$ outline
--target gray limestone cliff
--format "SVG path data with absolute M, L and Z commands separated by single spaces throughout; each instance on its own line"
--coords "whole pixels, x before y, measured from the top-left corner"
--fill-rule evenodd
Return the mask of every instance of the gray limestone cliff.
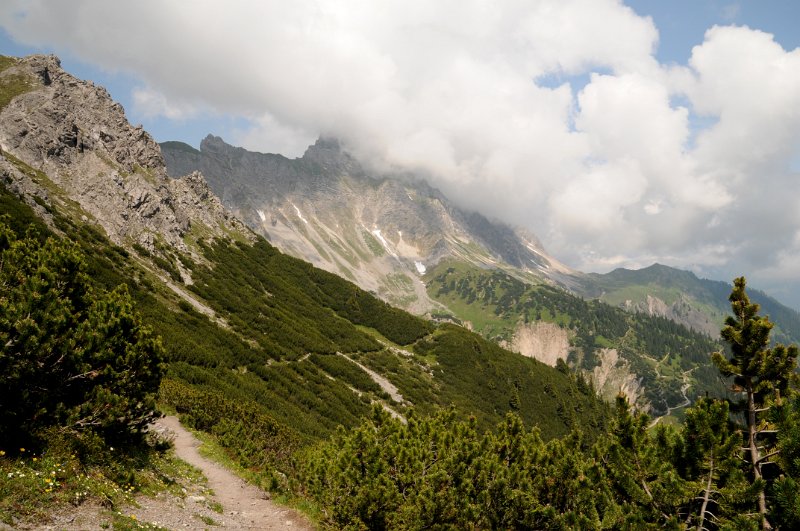
M 30 200 L 34 196 L 47 201 L 55 201 L 102 227 L 113 242 L 122 245 L 138 244 L 153 251 L 156 241 L 185 251 L 187 238 L 195 225 L 204 225 L 203 232 L 221 235 L 227 233 L 249 237 L 247 229 L 224 209 L 200 174 L 194 173 L 174 180 L 168 177 L 160 147 L 141 126 L 131 126 L 121 105 L 115 102 L 104 88 L 76 78 L 62 69 L 58 58 L 51 55 L 36 55 L 12 61 L 0 73 L 0 84 L 10 80 L 25 80 L 25 88 L 0 110 L 0 147 L 4 155 L 0 161 L 0 175 L 8 187 Z
M 545 254 L 539 241 L 530 234 L 487 219 L 478 213 L 462 211 L 426 183 L 409 175 L 373 175 L 336 140 L 321 138 L 298 159 L 289 159 L 280 155 L 257 153 L 229 145 L 219 138 L 210 135 L 202 141 L 199 151 L 179 141 L 161 144 L 169 173 L 174 176 L 200 170 L 223 203 L 254 230 L 266 237 L 283 251 L 348 278 L 392 303 L 421 314 L 435 306 L 429 299 L 420 278 L 428 269 L 445 259 L 458 260 L 484 267 L 510 267 L 522 270 L 533 276 L 559 281 L 570 278 L 572 272 Z

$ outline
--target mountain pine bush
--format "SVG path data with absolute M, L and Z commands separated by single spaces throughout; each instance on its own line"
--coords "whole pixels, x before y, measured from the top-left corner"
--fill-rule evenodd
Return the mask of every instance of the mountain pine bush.
M 42 242 L 31 236 L 20 238 L 0 219 L 0 389 L 0 428 L 6 448 L 33 442 L 47 430 L 55 427 L 64 433 L 91 431 L 109 440 L 123 441 L 138 433 L 156 417 L 154 397 L 163 373 L 161 343 L 141 321 L 124 285 L 110 292 L 99 292 L 91 287 L 84 257 L 75 244 L 53 238 Z

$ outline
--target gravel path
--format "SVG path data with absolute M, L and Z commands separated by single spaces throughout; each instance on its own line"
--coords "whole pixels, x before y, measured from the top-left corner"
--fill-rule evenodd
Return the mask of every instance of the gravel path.
M 267 494 L 258 488 L 247 483 L 222 466 L 201 455 L 198 450 L 200 443 L 192 434 L 182 427 L 176 417 L 170 416 L 157 420 L 156 427 L 175 434 L 174 443 L 176 455 L 185 461 L 201 470 L 208 480 L 208 487 L 213 490 L 215 500 L 223 506 L 225 512 L 217 517 L 224 527 L 235 529 L 257 529 L 261 530 L 286 529 L 311 530 L 312 526 L 294 510 L 282 507 L 269 500 Z
M 346 355 L 338 352 L 337 354 L 347 359 L 357 365 L 373 379 L 373 381 L 381 387 L 383 391 L 390 395 L 393 400 L 398 403 L 402 403 L 406 401 L 399 391 L 399 389 L 395 386 L 386 378 Z
M 128 504 L 118 507 L 119 514 L 134 517 L 147 529 L 149 524 L 176 531 L 183 530 L 222 529 L 245 530 L 311 530 L 315 528 L 302 515 L 291 509 L 280 506 L 269 500 L 269 495 L 258 488 L 247 483 L 222 466 L 201 455 L 197 450 L 201 443 L 180 424 L 176 417 L 166 417 L 158 420 L 151 429 L 173 440 L 176 456 L 199 469 L 207 479 L 207 485 L 194 483 L 183 483 L 184 497 L 162 492 L 153 497 L 142 495 L 135 496 L 135 504 Z M 109 529 L 113 513 L 93 500 L 75 507 L 67 505 L 51 513 L 48 523 L 20 524 L 17 528 L 0 525 L 0 531 L 8 529 L 51 531 L 85 531 Z M 212 510 L 221 506 L 222 512 Z

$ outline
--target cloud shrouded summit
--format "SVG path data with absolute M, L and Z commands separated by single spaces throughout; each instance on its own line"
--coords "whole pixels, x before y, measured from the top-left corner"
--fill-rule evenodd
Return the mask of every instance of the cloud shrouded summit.
M 337 137 L 360 157 L 382 167 L 419 171 L 461 204 L 536 231 L 554 255 L 585 271 L 644 265 L 658 261 L 723 276 L 746 273 L 761 281 L 789 282 L 800 278 L 800 50 L 784 50 L 769 34 L 742 26 L 711 27 L 693 49 L 688 64 L 660 64 L 654 57 L 660 36 L 654 22 L 615 0 L 506 1 L 270 2 L 75 2 L 9 1 L 0 6 L 0 24 L 17 41 L 62 50 L 101 68 L 129 72 L 142 82 L 132 91 L 137 113 L 179 119 L 211 112 L 245 117 L 251 127 L 232 140 L 251 149 L 297 155 L 320 134 Z

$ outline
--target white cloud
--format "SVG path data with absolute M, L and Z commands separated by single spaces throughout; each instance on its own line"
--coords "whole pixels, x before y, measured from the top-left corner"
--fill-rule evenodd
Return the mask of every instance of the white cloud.
M 301 157 L 309 145 L 314 143 L 318 136 L 318 132 L 311 132 L 295 127 L 289 126 L 279 122 L 269 113 L 265 113 L 259 118 L 252 121 L 252 125 L 249 129 L 234 131 L 233 137 L 225 140 L 237 146 L 256 152 L 271 152 L 278 153 L 290 158 Z
M 786 51 L 768 34 L 745 27 L 713 27 L 693 50 L 688 65 L 660 66 L 653 56 L 659 34 L 651 19 L 643 18 L 617 0 L 512 0 L 500 3 L 477 0 L 298 1 L 166 2 L 151 0 L 128 2 L 9 0 L 0 5 L 0 23 L 15 40 L 61 49 L 108 70 L 125 70 L 140 79 L 143 87 L 133 94 L 141 112 L 178 119 L 200 112 L 231 114 L 249 119 L 252 127 L 228 139 L 258 151 L 279 150 L 295 156 L 318 134 L 334 135 L 375 166 L 416 169 L 461 203 L 539 232 L 553 254 L 578 267 L 599 269 L 657 261 L 730 275 L 746 271 L 772 271 L 789 279 L 797 249 L 799 180 L 796 165 L 800 152 L 800 50 Z M 571 87 L 571 76 L 585 76 L 586 86 Z M 544 86 L 544 79 L 566 79 L 559 87 Z
M 163 116 L 172 120 L 184 120 L 192 117 L 198 114 L 199 110 L 192 104 L 184 102 L 180 102 L 176 104 L 170 103 L 163 94 L 149 88 L 143 87 L 134 87 L 132 90 L 132 96 L 135 112 L 149 118 Z

